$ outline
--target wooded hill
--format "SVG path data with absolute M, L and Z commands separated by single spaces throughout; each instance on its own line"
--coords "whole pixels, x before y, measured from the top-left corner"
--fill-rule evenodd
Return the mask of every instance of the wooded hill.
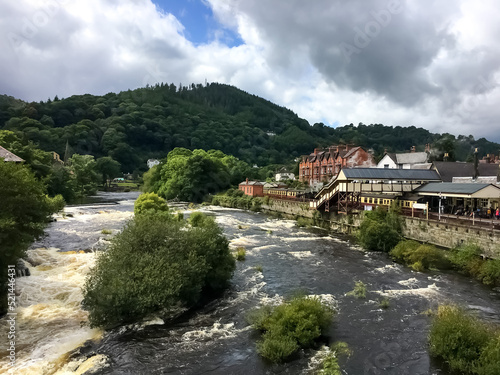
M 315 147 L 341 143 L 355 144 L 374 151 L 376 157 L 380 157 L 386 148 L 391 152 L 408 151 L 412 145 L 416 145 L 418 151 L 423 151 L 425 143 L 431 143 L 438 152 L 433 156 L 439 159 L 446 150 L 454 160 L 470 160 L 475 147 L 479 148 L 480 156 L 490 153 L 498 153 L 500 145 L 483 139 L 475 140 L 473 136 L 460 136 L 433 134 L 423 128 L 360 124 L 331 128 L 321 123 L 312 125 L 287 109 L 228 85 L 213 83 L 208 85 L 196 85 L 177 87 L 173 84 L 163 84 L 101 96 L 77 95 L 67 98 L 28 103 L 5 95 L 0 96 L 0 129 L 11 130 L 26 141 L 34 141 L 42 150 L 58 152 L 64 158 L 67 143 L 71 152 L 82 154 L 90 154 L 96 157 L 109 156 L 121 163 L 123 172 L 145 171 L 148 158 L 164 158 L 174 147 L 183 147 L 191 149 L 217 149 L 237 157 L 251 164 L 264 165 L 289 163 L 302 154 L 309 154 Z

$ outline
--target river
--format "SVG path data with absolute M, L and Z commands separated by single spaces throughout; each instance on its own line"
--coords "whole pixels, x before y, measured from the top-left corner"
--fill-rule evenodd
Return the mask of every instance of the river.
M 95 262 L 94 249 L 105 246 L 107 239 L 118 232 L 132 213 L 136 193 L 112 193 L 100 197 L 110 202 L 83 206 L 67 207 L 64 214 L 48 227 L 46 237 L 35 244 L 28 253 L 28 263 L 32 276 L 17 278 L 18 303 L 17 330 L 18 336 L 16 374 L 307 374 L 314 361 L 316 350 L 300 351 L 298 358 L 287 364 L 271 365 L 259 357 L 255 349 L 256 334 L 250 328 L 245 318 L 248 311 L 262 303 L 275 303 L 298 290 L 317 295 L 338 308 L 333 324 L 324 340 L 326 344 L 341 340 L 349 345 L 353 355 L 340 361 L 344 374 L 445 374 L 428 356 L 427 341 L 430 319 L 425 312 L 443 303 L 457 303 L 491 322 L 500 323 L 500 293 L 456 273 L 418 273 L 392 262 L 385 254 L 364 252 L 345 238 L 332 236 L 317 228 L 298 228 L 294 221 L 272 219 L 263 214 L 216 207 L 206 207 L 200 210 L 214 216 L 228 238 L 232 248 L 243 246 L 246 250 L 246 261 L 238 262 L 231 288 L 220 298 L 195 311 L 190 311 L 174 320 L 165 322 L 158 317 L 136 324 L 122 327 L 106 333 L 84 326 L 87 315 L 80 307 L 81 295 L 80 288 L 89 269 Z M 367 299 L 358 299 L 346 295 L 358 279 L 368 286 Z M 378 302 L 386 296 L 389 300 L 389 309 L 381 309 Z M 0 328 L 6 333 L 6 318 L 0 320 Z M 0 372 L 7 369 L 6 362 L 0 363 Z M 256 271 L 255 266 L 262 266 L 262 272 Z M 102 233 L 103 229 L 111 231 L 111 235 Z

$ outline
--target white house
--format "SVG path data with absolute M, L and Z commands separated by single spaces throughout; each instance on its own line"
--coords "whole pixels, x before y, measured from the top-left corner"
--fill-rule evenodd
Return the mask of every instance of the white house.
M 295 180 L 295 176 L 294 173 L 288 172 L 279 172 L 275 174 L 275 181 L 279 181 L 290 180 Z
M 376 168 L 395 169 L 427 169 L 422 167 L 422 165 L 426 164 L 428 159 L 428 152 L 411 152 L 409 153 L 386 153 L 377 165 Z

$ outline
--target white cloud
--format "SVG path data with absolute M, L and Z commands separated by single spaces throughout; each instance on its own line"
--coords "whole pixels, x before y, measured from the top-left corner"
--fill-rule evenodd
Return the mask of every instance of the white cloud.
M 419 2 L 401 1 L 401 12 L 392 14 L 386 24 L 380 25 L 366 47 L 351 55 L 351 62 L 347 63 L 340 43 L 355 44 L 356 30 L 364 30 L 375 19 L 374 12 L 385 12 L 393 1 L 375 0 L 368 9 L 362 3 L 333 0 L 268 2 L 265 6 L 254 0 L 205 0 L 222 26 L 238 33 L 244 44 L 234 47 L 225 46 L 223 38 L 196 46 L 185 38 L 182 21 L 160 10 L 149 0 L 120 1 L 114 0 L 94 0 L 82 1 L 52 0 L 44 2 L 33 0 L 0 3 L 0 61 L 2 93 L 28 100 L 44 100 L 57 94 L 61 97 L 85 93 L 100 94 L 134 88 L 161 81 L 187 84 L 207 81 L 228 83 L 289 108 L 312 123 L 323 121 L 329 123 L 375 123 L 422 126 L 432 131 L 471 134 L 500 141 L 499 108 L 500 42 L 497 38 L 500 26 L 496 23 L 500 12 L 493 0 L 478 3 L 470 0 L 449 4 L 431 0 Z

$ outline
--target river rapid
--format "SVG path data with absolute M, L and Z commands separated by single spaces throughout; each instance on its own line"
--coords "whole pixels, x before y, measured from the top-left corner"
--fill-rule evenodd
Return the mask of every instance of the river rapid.
M 13 374 L 310 374 L 316 360 L 317 349 L 303 350 L 291 363 L 272 365 L 260 358 L 255 349 L 256 333 L 251 330 L 245 318 L 249 310 L 264 303 L 279 303 L 283 298 L 299 290 L 319 296 L 338 310 L 333 323 L 322 344 L 345 341 L 353 354 L 339 362 L 345 374 L 446 374 L 428 357 L 427 342 L 430 319 L 424 312 L 443 303 L 457 303 L 493 323 L 500 323 L 500 293 L 456 273 L 418 273 L 392 262 L 385 254 L 364 252 L 345 238 L 332 236 L 317 228 L 298 228 L 294 221 L 273 219 L 263 214 L 216 207 L 206 207 L 200 210 L 214 216 L 228 238 L 232 248 L 243 246 L 246 250 L 246 261 L 238 262 L 231 288 L 221 297 L 196 310 L 190 311 L 170 321 L 152 315 L 148 320 L 104 333 L 86 326 L 87 314 L 80 308 L 81 290 L 86 274 L 95 261 L 95 250 L 104 247 L 108 239 L 119 231 L 131 216 L 136 193 L 105 193 L 101 198 L 119 204 L 101 203 L 85 206 L 66 207 L 64 215 L 48 227 L 46 237 L 32 246 L 28 253 L 28 263 L 32 276 L 17 278 L 17 359 Z M 363 281 L 368 287 L 367 299 L 358 299 L 346 295 L 358 280 Z M 0 373 L 8 371 L 6 352 L 1 351 Z M 389 298 L 389 309 L 381 309 L 378 304 L 382 298 Z M 1 332 L 7 332 L 7 323 L 4 317 L 0 322 Z M 102 233 L 103 229 L 112 231 L 111 235 Z M 262 272 L 256 271 L 255 266 L 262 266 Z

